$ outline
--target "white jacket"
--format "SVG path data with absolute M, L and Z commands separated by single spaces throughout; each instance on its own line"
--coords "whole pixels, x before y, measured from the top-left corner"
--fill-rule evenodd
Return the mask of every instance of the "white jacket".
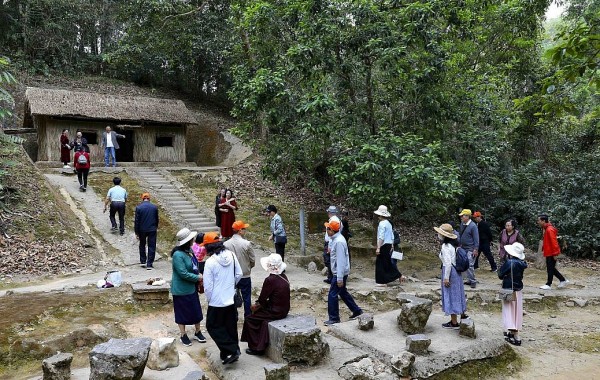
M 233 298 L 235 291 L 235 287 L 239 281 L 242 275 L 242 271 L 239 263 L 236 257 L 231 251 L 225 249 L 219 254 L 214 254 L 210 256 L 206 262 L 203 277 L 204 286 L 206 298 L 209 306 L 218 307 L 224 307 L 232 305 L 234 302 Z M 235 277 L 234 274 L 234 267 L 235 269 Z

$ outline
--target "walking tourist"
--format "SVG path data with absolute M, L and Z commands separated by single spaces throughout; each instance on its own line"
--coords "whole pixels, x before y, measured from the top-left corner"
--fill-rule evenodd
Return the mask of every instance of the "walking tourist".
M 269 343 L 269 335 L 268 326 L 269 322 L 285 318 L 288 314 L 290 309 L 290 284 L 288 279 L 284 273 L 286 266 L 280 255 L 274 253 L 260 259 L 261 266 L 270 274 L 265 279 L 258 299 L 251 307 L 252 313 L 245 317 L 241 338 L 241 341 L 249 343 L 245 353 L 251 355 L 263 355 Z
M 478 262 L 481 255 L 482 252 L 490 264 L 490 271 L 494 273 L 497 269 L 497 265 L 495 261 L 494 257 L 491 252 L 491 244 L 493 237 L 489 223 L 484 219 L 483 215 L 480 211 L 476 211 L 473 215 L 474 220 L 477 226 L 479 237 L 479 250 L 478 248 L 479 255 L 476 256 L 474 265 L 474 269 L 478 269 Z
M 470 209 L 463 209 L 459 214 L 461 220 L 459 240 L 459 245 L 467 251 L 469 262 L 469 269 L 462 274 L 466 273 L 467 279 L 464 284 L 469 285 L 473 288 L 476 288 L 477 281 L 475 277 L 474 269 L 475 259 L 478 254 L 479 240 L 479 233 L 476 224 L 471 219 L 472 213 Z
M 386 206 L 380 205 L 378 209 L 374 211 L 374 214 L 378 216 L 379 222 L 377 232 L 377 241 L 376 256 L 375 281 L 378 286 L 387 286 L 387 284 L 392 282 L 401 278 L 401 275 L 396 266 L 392 264 L 391 255 L 393 248 L 393 241 L 394 241 L 392 225 L 388 220 L 391 216 Z
M 157 206 L 150 201 L 150 194 L 146 192 L 141 195 L 142 201 L 135 209 L 134 228 L 136 237 L 139 241 L 139 246 L 140 264 L 148 270 L 152 270 L 155 257 L 157 236 L 157 232 L 159 221 L 159 214 Z M 146 252 L 146 244 L 147 246 L 147 255 Z
M 80 191 L 85 192 L 87 189 L 88 176 L 89 172 L 91 166 L 89 153 L 88 153 L 80 146 L 76 151 L 74 155 L 74 167 L 77 173 Z
M 330 256 L 330 245 L 331 239 L 326 230 L 324 237 L 324 241 L 323 256 L 324 264 L 327 269 L 327 277 L 323 281 L 328 284 L 331 284 L 332 276 Z M 337 221 L 335 222 L 341 223 L 341 221 L 337 215 L 338 214 L 338 210 L 336 206 L 330 205 L 326 211 L 328 216 L 328 222 Z
M 524 246 L 518 242 L 511 245 L 507 245 L 503 248 L 509 256 L 498 271 L 498 276 L 502 281 L 502 289 L 513 289 L 513 300 L 502 300 L 502 318 L 505 331 L 504 333 L 506 341 L 514 345 L 521 346 L 521 340 L 518 332 L 522 330 L 523 316 L 523 297 L 522 293 L 523 285 L 523 278 L 524 270 L 528 267 L 525 261 Z
M 107 126 L 105 131 L 102 135 L 102 145 L 104 148 L 104 155 L 105 167 L 109 167 L 110 161 L 112 158 L 112 166 L 115 168 L 117 164 L 116 159 L 116 150 L 120 149 L 117 139 L 120 138 L 124 139 L 127 136 L 112 131 L 110 126 Z
M 250 241 L 249 241 L 244 238 L 247 229 L 249 225 L 240 220 L 234 222 L 232 226 L 234 235 L 230 239 L 224 242 L 224 247 L 234 253 L 239 263 L 242 270 L 242 276 L 237 285 L 241 292 L 244 303 L 244 317 L 247 317 L 251 312 L 251 294 L 252 290 L 251 275 L 251 270 L 255 265 L 255 255 Z
M 230 364 L 238 360 L 240 355 L 237 325 L 238 316 L 237 309 L 234 303 L 234 295 L 236 286 L 242 275 L 242 271 L 238 261 L 233 253 L 225 248 L 217 232 L 209 232 L 204 235 L 203 243 L 207 250 L 209 257 L 206 262 L 204 270 L 204 289 L 208 304 L 206 326 L 207 330 L 219 349 L 221 359 L 223 364 Z
M 462 277 L 455 269 L 456 261 L 456 249 L 458 246 L 457 236 L 453 232 L 453 227 L 449 224 L 443 224 L 433 229 L 438 233 L 438 237 L 441 243 L 441 249 L 439 255 L 442 265 L 441 283 L 442 303 L 442 309 L 446 315 L 450 315 L 451 319 L 449 322 L 442 324 L 442 328 L 454 329 L 458 329 L 460 326 L 458 322 L 458 315 L 462 315 L 464 319 L 467 317 L 465 313 L 467 306 Z
M 114 186 L 109 189 L 104 204 L 104 212 L 106 212 L 108 206 L 110 205 L 109 217 L 111 224 L 111 229 L 113 232 L 117 231 L 117 225 L 115 215 L 118 214 L 119 222 L 119 229 L 120 235 L 124 235 L 125 224 L 124 220 L 125 214 L 125 207 L 128 194 L 124 188 L 120 186 L 121 182 L 121 178 L 114 176 L 113 181 Z
M 331 239 L 330 248 L 332 279 L 328 295 L 328 319 L 324 325 L 331 325 L 340 322 L 338 295 L 342 299 L 351 312 L 350 319 L 355 319 L 363 313 L 362 309 L 358 306 L 346 287 L 347 278 L 350 272 L 350 266 L 347 245 L 346 241 L 340 232 L 341 222 L 333 220 L 328 223 L 325 223 L 326 231 Z
M 517 223 L 514 219 L 510 219 L 505 223 L 505 227 L 500 234 L 499 239 L 499 258 L 501 265 L 506 261 L 506 252 L 504 246 L 513 244 L 517 242 L 523 245 L 525 244 L 525 240 L 520 232 L 517 228 Z
M 191 346 L 192 343 L 186 333 L 186 325 L 195 325 L 194 338 L 201 343 L 207 342 L 201 331 L 200 324 L 203 318 L 202 310 L 197 290 L 197 284 L 201 281 L 202 276 L 198 271 L 198 263 L 192 252 L 191 247 L 192 241 L 196 235 L 196 231 L 191 231 L 187 228 L 183 228 L 176 234 L 177 246 L 171 251 L 172 263 L 172 269 L 171 294 L 172 292 L 175 321 L 179 328 L 181 343 L 186 346 Z
M 270 228 L 271 234 L 268 239 L 274 241 L 275 250 L 281 257 L 284 261 L 285 247 L 287 241 L 287 237 L 285 228 L 281 217 L 278 213 L 276 206 L 272 205 L 268 205 L 265 210 L 267 214 L 271 219 L 270 224 Z
M 87 139 L 83 137 L 82 132 L 78 131 L 76 133 L 76 137 L 73 141 L 72 143 L 73 149 L 75 152 L 79 151 L 79 148 L 83 148 L 85 152 L 90 152 L 89 147 L 87 144 Z
M 546 284 L 539 287 L 544 290 L 550 290 L 554 276 L 556 276 L 559 280 L 558 288 L 563 288 L 570 282 L 556 269 L 557 259 L 561 252 L 557 237 L 558 233 L 557 229 L 550 223 L 549 218 L 545 213 L 538 216 L 537 223 L 543 231 L 543 254 L 546 260 L 547 276 Z
M 70 144 L 69 137 L 68 138 L 69 133 L 68 129 L 63 129 L 60 138 L 60 159 L 63 164 L 63 169 L 69 169 L 70 167 L 69 163 L 71 162 L 70 155 L 70 151 L 72 147 Z
M 236 201 L 231 190 L 227 189 L 225 193 L 225 197 L 220 200 L 219 206 L 221 226 L 221 238 L 230 238 L 233 234 L 232 224 L 235 220 L 235 212 L 238 208 Z

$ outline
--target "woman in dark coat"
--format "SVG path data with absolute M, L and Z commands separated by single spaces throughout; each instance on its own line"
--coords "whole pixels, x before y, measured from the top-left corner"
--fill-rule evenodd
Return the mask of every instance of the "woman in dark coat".
M 215 198 L 215 209 L 214 207 L 215 213 L 215 224 L 217 227 L 221 227 L 221 214 L 219 208 L 219 204 L 221 203 L 221 199 L 225 197 L 226 189 L 222 188 Z
M 241 341 L 249 343 L 245 353 L 251 355 L 263 355 L 269 343 L 269 338 L 268 325 L 271 321 L 285 318 L 288 314 L 290 309 L 290 285 L 285 273 L 286 265 L 282 260 L 279 254 L 274 253 L 267 257 L 261 258 L 261 265 L 270 275 L 264 280 L 260 296 L 254 305 L 251 306 L 252 314 L 245 318 L 241 337 Z
M 68 129 L 64 129 L 60 137 L 60 153 L 61 157 L 60 159 L 64 166 L 63 168 L 70 168 L 69 164 L 71 160 L 70 155 L 71 145 L 69 145 Z

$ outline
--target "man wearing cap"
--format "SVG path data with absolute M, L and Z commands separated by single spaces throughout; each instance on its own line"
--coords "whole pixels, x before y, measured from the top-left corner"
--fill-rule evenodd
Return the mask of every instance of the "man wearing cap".
M 465 284 L 471 286 L 471 288 L 476 288 L 477 281 L 475 278 L 474 269 L 475 259 L 478 255 L 479 239 L 479 233 L 476 224 L 471 219 L 472 213 L 470 209 L 463 209 L 459 214 L 461 221 L 459 239 L 459 245 L 467 251 L 469 262 L 469 269 L 466 271 L 467 277 Z
M 473 215 L 473 218 L 477 225 L 478 232 L 479 236 L 479 252 L 484 254 L 490 265 L 490 271 L 493 272 L 497 271 L 497 265 L 491 252 L 491 242 L 493 237 L 489 223 L 483 219 L 483 215 L 480 211 L 476 211 Z M 478 269 L 478 262 L 481 255 L 477 255 L 474 265 L 474 269 Z
M 251 314 L 251 293 L 252 289 L 251 278 L 251 270 L 255 265 L 255 256 L 250 241 L 246 240 L 244 236 L 249 225 L 240 220 L 239 220 L 232 223 L 233 236 L 223 243 L 224 247 L 234 253 L 237 258 L 242 270 L 242 276 L 237 285 L 241 292 L 244 303 L 244 315 L 245 317 Z
M 323 280 L 326 283 L 331 284 L 332 278 L 330 251 L 331 247 L 330 246 L 331 239 L 326 230 L 324 238 L 324 245 L 323 256 L 324 264 L 327 269 L 327 278 Z M 333 220 L 341 225 L 341 221 L 337 215 L 338 211 L 337 207 L 331 204 L 326 211 L 328 215 L 328 221 L 330 224 Z
M 104 204 L 104 208 L 103 212 L 106 212 L 108 206 L 110 205 L 109 217 L 111 224 L 111 231 L 117 231 L 117 225 L 115 216 L 118 212 L 119 222 L 119 227 L 120 235 L 124 235 L 124 231 L 125 225 L 124 221 L 126 200 L 128 195 L 126 190 L 120 186 L 122 180 L 118 177 L 114 177 L 113 182 L 114 186 L 109 189 Z
M 330 238 L 330 249 L 332 280 L 328 296 L 328 313 L 329 319 L 325 321 L 325 325 L 331 325 L 340 322 L 338 295 L 344 302 L 352 313 L 349 319 L 355 319 L 363 313 L 362 309 L 358 306 L 346 288 L 346 283 L 350 270 L 348 250 L 346 241 L 340 232 L 341 226 L 341 222 L 333 220 L 325 224 L 326 232 Z
M 149 270 L 153 269 L 153 264 L 155 257 L 156 248 L 157 232 L 159 221 L 159 214 L 157 206 L 150 202 L 150 194 L 146 192 L 141 195 L 142 201 L 135 209 L 134 228 L 136 237 L 139 241 L 139 246 L 140 262 L 141 266 Z M 148 246 L 148 252 L 146 256 L 146 243 Z

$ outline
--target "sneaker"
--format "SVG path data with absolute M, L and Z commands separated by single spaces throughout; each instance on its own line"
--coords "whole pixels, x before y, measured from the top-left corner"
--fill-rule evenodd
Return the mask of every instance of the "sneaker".
M 442 323 L 442 327 L 448 329 L 458 329 L 460 328 L 460 324 L 458 323 L 454 324 L 453 325 L 451 321 L 443 324 Z
M 323 281 L 324 283 L 331 284 L 331 279 L 324 279 Z
M 252 355 L 261 356 L 265 354 L 265 351 L 254 350 L 249 348 L 248 347 L 245 351 L 248 355 Z
M 116 226 L 112 226 L 114 227 L 111 227 L 111 231 L 114 231 L 112 232 L 117 231 L 117 227 Z
M 328 320 L 324 322 L 325 326 L 328 326 L 339 323 L 339 321 L 336 321 Z
M 191 340 L 188 338 L 187 334 L 182 335 L 184 336 L 180 336 L 180 340 L 183 345 L 186 346 L 191 346 L 192 344 Z
M 490 269 L 490 272 L 497 272 L 497 269 Z
M 150 271 L 154 269 L 155 268 L 151 265 L 148 265 L 147 264 L 146 269 Z
M 475 282 L 471 282 L 470 285 L 471 288 L 474 289 L 476 288 L 477 283 Z
M 558 285 L 558 288 L 563 288 L 569 284 L 570 282 L 569 280 L 565 279 L 565 281 L 561 281 Z
M 201 332 L 202 331 L 199 331 L 194 334 L 194 338 L 199 342 L 201 343 L 205 343 L 206 342 L 206 338 L 204 336 Z
M 69 169 L 72 168 L 68 165 L 65 165 L 64 164 L 63 169 Z
M 146 268 L 146 264 L 145 263 L 141 263 L 140 266 L 142 268 Z
M 461 314 L 460 318 L 461 320 L 463 319 L 467 319 L 470 317 L 466 314 L 465 313 Z
M 353 320 L 357 318 L 364 313 L 362 312 L 364 311 L 360 310 L 356 312 L 355 312 L 350 316 L 350 320 Z
M 546 285 L 540 286 L 540 289 L 545 290 L 550 290 L 551 288 L 551 286 L 544 284 Z

